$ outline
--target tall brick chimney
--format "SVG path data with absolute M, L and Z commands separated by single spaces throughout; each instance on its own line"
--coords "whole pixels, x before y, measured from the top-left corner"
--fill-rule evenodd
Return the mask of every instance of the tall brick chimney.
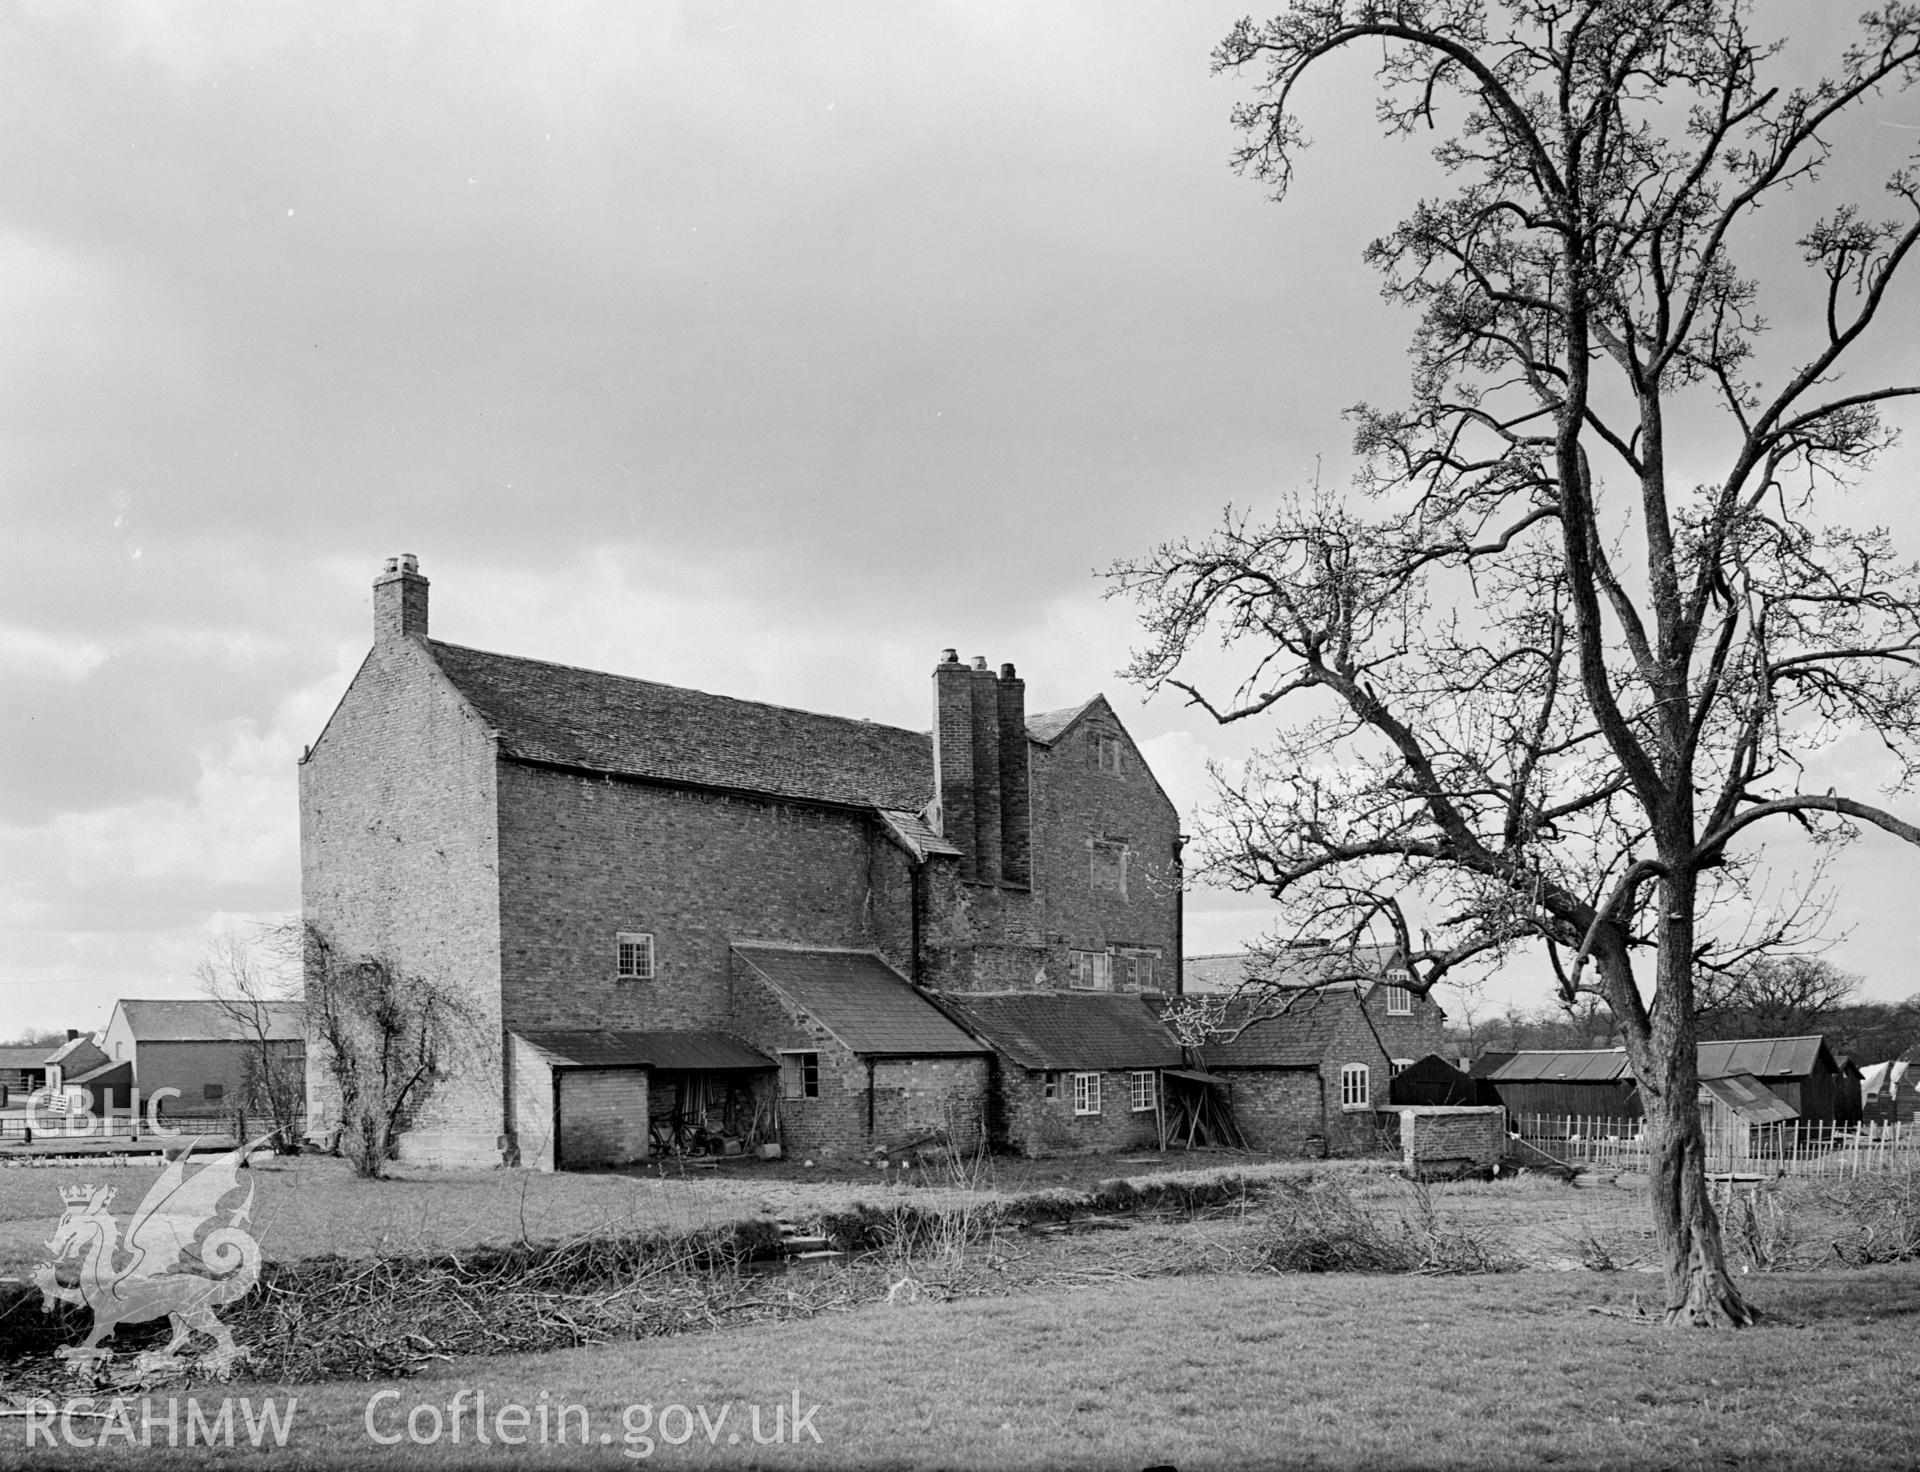
M 1007 883 L 1026 886 L 1031 884 L 1031 834 L 1029 752 L 1024 711 L 1024 682 L 1018 678 L 1013 664 L 1001 665 L 996 691 L 1001 813 L 1001 876 Z
M 416 555 L 408 553 L 387 560 L 385 570 L 374 582 L 375 642 L 380 643 L 407 636 L 426 638 L 428 633 L 428 602 L 429 580 L 420 573 Z
M 947 648 L 933 671 L 934 699 L 934 728 L 935 800 L 941 834 L 961 850 L 960 872 L 963 879 L 976 877 L 974 721 L 973 716 L 973 672 L 960 662 L 956 650 Z
M 972 730 L 974 773 L 975 878 L 984 883 L 998 883 L 1002 877 L 1002 794 L 997 680 L 984 657 L 975 657 L 972 669 Z

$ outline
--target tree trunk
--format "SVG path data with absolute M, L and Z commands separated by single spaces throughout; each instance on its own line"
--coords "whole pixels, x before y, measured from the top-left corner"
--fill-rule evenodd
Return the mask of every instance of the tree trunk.
M 1709 1195 L 1705 1171 L 1705 1142 L 1695 1095 L 1690 1091 L 1683 1097 L 1669 1091 L 1649 1101 L 1648 1129 L 1653 1161 L 1649 1186 L 1667 1289 L 1664 1322 L 1685 1327 L 1733 1328 L 1750 1326 L 1758 1320 L 1758 1311 L 1745 1302 L 1728 1273 L 1724 1257 L 1720 1224 Z

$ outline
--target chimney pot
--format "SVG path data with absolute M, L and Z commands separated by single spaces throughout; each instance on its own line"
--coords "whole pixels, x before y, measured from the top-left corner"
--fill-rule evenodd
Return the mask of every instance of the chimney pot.
M 386 559 L 385 570 L 374 584 L 375 624 L 376 645 L 404 636 L 427 637 L 429 580 L 420 572 L 417 555 L 408 553 Z
M 1000 678 L 1003 680 L 1013 680 L 1016 676 L 1016 669 L 1013 663 L 1008 662 L 1001 665 L 1000 670 Z
M 973 668 L 982 671 L 986 670 L 988 666 L 985 656 L 976 655 L 973 659 Z
M 952 664 L 958 663 L 959 661 L 956 649 L 952 648 L 947 648 L 942 651 L 941 663 Z

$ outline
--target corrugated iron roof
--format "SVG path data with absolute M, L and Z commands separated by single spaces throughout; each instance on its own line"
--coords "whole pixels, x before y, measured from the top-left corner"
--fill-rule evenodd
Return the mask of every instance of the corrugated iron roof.
M 1481 1075 L 1496 1082 L 1609 1082 L 1631 1074 L 1624 1049 L 1603 1050 L 1529 1050 L 1513 1053 L 1502 1063 Z
M 1704 1042 L 1699 1045 L 1699 1073 L 1702 1078 L 1719 1078 L 1745 1073 L 1761 1078 L 1807 1075 L 1814 1071 L 1825 1040 L 1820 1034 L 1795 1037 Z
M 538 1030 L 517 1034 L 562 1066 L 597 1067 L 635 1067 L 681 1071 L 763 1070 L 777 1067 L 775 1061 L 733 1036 L 713 1030 L 643 1031 Z
M 1799 1118 L 1799 1113 L 1752 1075 L 1738 1074 L 1701 1080 L 1702 1089 L 1729 1106 L 1743 1118 L 1752 1123 L 1776 1123 Z
M 305 1036 L 303 1004 L 295 1001 L 277 1001 L 254 1004 L 230 1004 L 210 999 L 123 999 L 117 1004 L 136 1042 L 215 1041 L 252 1040 L 258 1036 L 251 1024 L 234 1015 L 231 1006 L 259 1006 L 263 1012 L 269 1041 L 303 1041 Z
M 1022 1067 L 1034 1070 L 1150 1069 L 1180 1066 L 1185 1061 L 1177 1043 L 1161 1024 L 1145 996 L 1138 993 L 1020 992 L 944 996 L 943 1002 L 1000 1051 Z
M 821 1023 L 848 1048 L 859 1054 L 905 1057 L 984 1053 L 988 1050 L 930 1002 L 875 952 L 791 947 L 735 941 L 732 951 L 774 988 Z

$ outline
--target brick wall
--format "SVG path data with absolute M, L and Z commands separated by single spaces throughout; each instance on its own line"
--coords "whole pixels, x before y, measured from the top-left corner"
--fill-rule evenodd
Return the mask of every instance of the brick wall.
M 560 1116 L 557 1129 L 558 1165 L 567 1170 L 624 1164 L 645 1158 L 649 1150 L 648 1073 L 642 1068 L 558 1069 Z
M 1314 1068 L 1214 1069 L 1209 1070 L 1230 1080 L 1233 1114 L 1250 1148 L 1283 1155 L 1319 1154 L 1327 1137 L 1320 1070 Z
M 511 1102 L 512 1138 L 514 1162 L 526 1168 L 550 1171 L 555 1169 L 555 1135 L 553 1113 L 553 1071 L 546 1055 L 519 1036 L 509 1037 L 506 1052 L 507 1085 Z
M 1381 1039 L 1391 1057 L 1416 1061 L 1429 1055 L 1445 1056 L 1447 1051 L 1445 1032 L 1446 1015 L 1443 1009 L 1429 997 L 1414 997 L 1411 1001 L 1412 1015 L 1396 1016 L 1389 1012 L 1389 989 L 1380 985 L 1374 989 L 1365 1004 Z
M 1467 1174 L 1489 1174 L 1502 1158 L 1506 1148 L 1505 1110 L 1501 1107 L 1445 1106 L 1399 1106 L 1394 1112 L 1398 1114 L 1403 1167 L 1416 1178 L 1455 1177 Z
M 1073 1071 L 1058 1072 L 1057 1098 L 1045 1099 L 1045 1074 L 999 1059 L 994 1072 L 994 1121 L 997 1141 L 1030 1156 L 1157 1147 L 1159 1140 L 1159 1110 L 1134 1111 L 1130 1106 L 1129 1071 L 1102 1071 L 1099 1114 L 1076 1115 Z M 1155 1074 L 1156 1100 L 1165 1082 Z
M 1178 962 L 1178 814 L 1153 779 L 1140 753 L 1102 700 L 1049 747 L 1035 745 L 1031 750 L 1033 886 L 1042 908 L 1037 923 L 1050 950 L 1047 969 L 1053 986 L 1065 986 L 1069 949 L 1157 948 L 1157 981 L 1161 990 L 1172 991 Z M 1097 839 L 1124 840 L 1129 854 L 1124 895 L 1094 888 L 1092 842 Z M 1097 741 L 1103 737 L 1120 743 L 1121 763 L 1118 775 L 1099 766 Z M 1126 988 L 1126 978 L 1116 973 L 1116 989 Z
M 1375 1111 L 1389 1102 L 1391 1061 L 1376 1033 L 1377 1025 L 1354 992 L 1329 994 L 1328 1001 L 1338 998 L 1341 1004 L 1340 1020 L 1332 1033 L 1320 1067 L 1326 1105 L 1327 1148 L 1331 1155 L 1374 1153 L 1381 1148 L 1381 1120 Z M 1368 1068 L 1368 1102 L 1363 1108 L 1343 1105 L 1342 1080 L 1346 1067 L 1357 1064 Z
M 504 1009 L 508 1029 L 598 1028 L 634 1030 L 722 1027 L 728 1014 L 729 945 L 738 938 L 877 949 L 904 972 L 909 961 L 908 859 L 872 822 L 855 814 L 552 771 L 507 761 L 499 769 Z M 615 935 L 621 931 L 653 934 L 655 975 L 652 981 L 617 981 Z
M 487 726 L 444 678 L 419 640 L 396 633 L 376 643 L 299 772 L 303 911 L 345 956 L 381 956 L 398 967 L 468 991 L 482 1020 L 482 1056 L 434 1083 L 416 1112 L 413 1137 L 402 1142 L 403 1158 L 442 1163 L 499 1163 L 504 1145 L 503 1077 L 499 1057 L 499 894 L 494 814 L 495 750 Z M 319 1128 L 327 1122 L 331 1091 L 324 1079 L 324 1047 L 318 1043 L 309 1051 L 309 1119 Z

